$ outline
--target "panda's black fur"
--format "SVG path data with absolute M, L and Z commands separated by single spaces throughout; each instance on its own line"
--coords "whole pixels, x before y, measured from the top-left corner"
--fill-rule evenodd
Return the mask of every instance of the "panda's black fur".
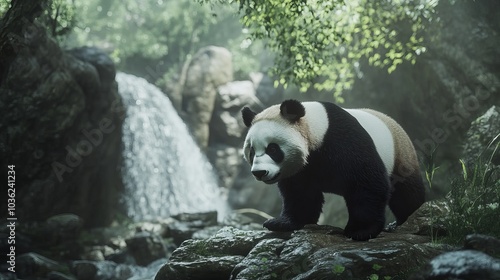
M 348 209 L 349 219 L 344 231 L 345 235 L 355 240 L 367 240 L 375 237 L 381 232 L 385 225 L 385 207 L 389 204 L 397 219 L 399 225 L 425 201 L 423 184 L 419 171 L 415 171 L 402 177 L 392 171 L 387 170 L 370 135 L 360 124 L 357 119 L 345 110 L 332 103 L 320 102 L 327 112 L 328 126 L 320 147 L 310 151 L 307 157 L 307 163 L 296 174 L 278 180 L 278 187 L 283 200 L 282 211 L 280 217 L 268 220 L 263 225 L 271 231 L 289 231 L 299 229 L 308 224 L 316 224 L 319 218 L 324 201 L 323 192 L 337 194 L 344 197 Z M 300 106 L 300 102 L 293 100 L 287 100 L 280 105 L 281 116 L 293 126 L 305 114 L 304 107 Z M 250 128 L 256 115 L 246 106 L 242 111 L 244 123 Z M 254 174 L 257 179 L 264 174 Z M 397 176 L 397 180 L 391 180 L 393 176 Z M 393 187 L 398 187 L 398 191 L 394 191 Z

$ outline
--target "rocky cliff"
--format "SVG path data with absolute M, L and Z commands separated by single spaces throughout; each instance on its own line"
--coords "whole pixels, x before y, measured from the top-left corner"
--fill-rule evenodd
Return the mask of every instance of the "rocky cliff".
M 121 151 L 121 127 L 123 111 L 121 100 L 117 94 L 114 64 L 108 56 L 95 48 L 82 48 L 66 51 L 61 49 L 53 38 L 47 36 L 44 28 L 34 23 L 27 22 L 24 28 L 17 34 L 11 33 L 15 51 L 8 64 L 3 65 L 0 90 L 0 109 L 3 113 L 0 128 L 3 132 L 0 147 L 3 171 L 9 165 L 15 165 L 16 211 L 14 216 L 25 221 L 44 220 L 53 215 L 68 212 L 76 214 L 83 218 L 86 226 L 104 225 L 110 222 L 117 203 L 117 195 L 122 186 L 118 167 L 120 163 Z M 1 200 L 3 206 L 7 200 Z

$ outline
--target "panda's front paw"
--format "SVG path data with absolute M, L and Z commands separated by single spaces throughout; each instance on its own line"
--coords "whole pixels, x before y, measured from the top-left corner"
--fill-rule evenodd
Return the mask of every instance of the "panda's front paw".
M 362 224 L 349 223 L 349 221 L 344 230 L 344 234 L 345 236 L 357 241 L 366 241 L 373 238 L 377 237 L 380 232 L 382 231 L 383 225 L 376 223 L 372 224 L 368 224 L 360 225 Z
M 267 220 L 263 225 L 266 228 L 271 231 L 277 231 L 282 232 L 291 231 L 299 229 L 300 229 L 305 225 L 300 225 L 292 222 L 288 219 L 283 217 L 277 217 L 279 218 L 275 218 Z

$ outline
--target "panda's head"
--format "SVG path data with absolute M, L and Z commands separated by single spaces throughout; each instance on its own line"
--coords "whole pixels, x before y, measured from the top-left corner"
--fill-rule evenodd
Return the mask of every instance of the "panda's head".
M 246 160 L 251 166 L 251 171 L 255 178 L 268 184 L 272 184 L 282 179 L 292 176 L 303 168 L 307 162 L 307 158 L 309 154 L 311 139 L 309 125 L 305 117 L 306 113 L 305 107 L 299 102 L 295 100 L 286 100 L 280 105 L 274 105 L 257 114 L 247 107 L 243 108 L 242 115 L 244 123 L 249 129 L 244 144 L 244 156 Z

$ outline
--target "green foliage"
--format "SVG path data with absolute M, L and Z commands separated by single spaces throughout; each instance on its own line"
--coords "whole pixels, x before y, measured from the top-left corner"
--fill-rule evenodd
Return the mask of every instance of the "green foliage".
M 373 264 L 372 268 L 376 271 L 378 271 L 382 268 L 384 267 L 382 266 L 377 264 Z
M 4 18 L 3 17 L 7 11 L 10 7 L 11 1 L 7 0 L 3 0 L 1 1 L 0 2 L 0 18 Z
M 341 265 L 337 264 L 332 268 L 332 270 L 334 274 L 338 275 L 342 274 L 345 270 L 345 267 Z
M 262 52 L 263 46 L 250 40 L 244 30 L 237 14 L 238 7 L 233 5 L 203 5 L 193 0 L 150 0 L 140 1 L 126 0 L 122 1 L 112 0 L 87 0 L 75 2 L 78 23 L 71 38 L 68 42 L 69 47 L 85 45 L 97 46 L 110 52 L 113 59 L 117 64 L 118 69 L 144 77 L 153 82 L 161 80 L 164 84 L 170 82 L 171 78 L 178 74 L 184 62 L 201 48 L 210 45 L 215 45 L 228 48 L 233 54 L 233 64 L 236 75 L 246 75 L 251 71 L 258 71 L 260 67 L 259 57 Z M 168 77 L 164 78 L 166 72 Z
M 44 13 L 38 20 L 44 25 L 52 36 L 57 39 L 62 40 L 72 31 L 76 24 L 76 12 L 75 7 L 72 3 L 74 2 L 70 0 L 51 0 L 45 8 Z
M 357 74 L 360 60 L 366 58 L 371 65 L 383 67 L 390 72 L 405 61 L 415 63 L 417 56 L 425 51 L 422 34 L 424 23 L 431 19 L 437 0 L 412 0 L 380 1 L 360 0 L 354 1 L 330 0 L 198 0 L 202 2 L 238 2 L 242 13 L 242 21 L 250 30 L 253 39 L 269 39 L 267 47 L 276 52 L 274 71 L 278 76 L 278 84 L 296 83 L 303 92 L 312 86 L 319 90 L 333 90 L 338 99 L 342 90 L 350 88 Z
M 462 161 L 463 176 L 455 179 L 452 183 L 452 187 L 450 192 L 447 197 L 450 205 L 450 214 L 445 221 L 450 234 L 446 241 L 457 244 L 461 244 L 465 236 L 472 233 L 479 233 L 500 237 L 500 224 L 497 219 L 500 215 L 500 166 L 494 166 L 491 162 L 491 158 L 498 149 L 500 143 L 498 143 L 489 160 L 485 162 L 480 158 L 469 167 Z

